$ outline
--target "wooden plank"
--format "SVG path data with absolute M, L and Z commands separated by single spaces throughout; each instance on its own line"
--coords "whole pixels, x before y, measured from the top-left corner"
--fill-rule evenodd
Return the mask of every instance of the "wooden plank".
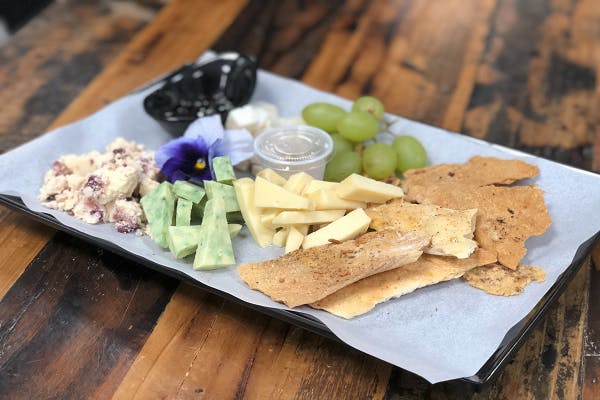
M 270 318 L 184 284 L 173 297 L 151 336 L 115 394 L 114 399 L 143 399 L 155 396 L 162 397 L 190 398 L 197 394 L 211 398 L 230 398 L 281 399 L 302 396 L 309 398 L 344 397 L 349 393 L 363 393 L 370 398 L 382 397 L 388 372 L 384 364 L 342 345 Z
M 522 93 L 533 89 L 537 100 L 545 85 L 534 79 L 530 90 L 527 77 L 533 64 L 511 66 L 511 45 L 517 45 L 516 56 L 536 54 L 538 40 L 553 46 L 553 40 L 537 38 L 539 27 L 552 15 L 562 12 L 548 9 L 546 1 L 525 2 L 508 1 L 482 2 L 478 11 L 456 17 L 456 3 L 414 1 L 332 3 L 252 1 L 215 47 L 259 51 L 262 66 L 288 76 L 303 77 L 314 85 L 351 97 L 368 92 L 378 95 L 391 111 L 424 121 L 454 127 L 462 121 L 469 133 L 528 148 L 531 144 L 517 141 L 526 103 Z M 108 365 L 102 383 L 87 384 L 87 395 L 126 397 L 168 396 L 218 398 L 364 397 L 375 398 L 391 397 L 462 398 L 473 390 L 457 383 L 430 386 L 421 379 L 395 368 L 389 387 L 386 382 L 392 368 L 386 364 L 342 346 L 184 285 L 178 290 L 137 357 L 137 347 L 123 360 Z M 202 31 L 220 17 L 222 30 L 240 10 L 243 2 L 221 1 L 212 15 L 186 1 L 175 1 L 121 54 L 57 123 L 63 123 L 94 110 L 143 82 L 194 57 L 218 35 Z M 582 342 L 583 303 L 587 303 L 586 278 L 579 278 L 497 381 L 478 397 L 542 397 L 561 389 L 564 395 L 572 395 L 580 372 L 576 370 L 577 348 Z M 585 166 L 585 160 L 576 158 L 580 148 L 567 151 L 574 163 Z M 176 37 L 193 32 L 194 39 L 180 44 Z M 135 356 L 135 362 L 123 382 L 116 386 Z M 534 35 L 522 45 L 516 42 L 527 35 Z M 330 73 L 326 71 L 327 64 L 337 63 Z M 580 84 L 566 80 L 567 89 Z M 549 157 L 560 156 L 552 146 Z M 453 60 L 448 68 L 439 60 Z M 38 384 L 28 394 L 44 389 Z M 222 359 L 224 353 L 232 354 L 231 359 Z M 562 64 L 560 71 L 573 71 Z M 484 64 L 474 66 L 480 56 Z M 500 129 L 509 127 L 510 136 Z M 197 22 L 204 16 L 205 25 Z M 542 153 L 546 147 L 535 148 Z
M 0 301 L 13 284 L 19 277 L 30 261 L 37 255 L 54 231 L 43 225 L 10 210 L 4 207 L 0 207 L 0 247 L 2 250 L 2 257 L 0 257 Z
M 584 340 L 584 367 L 582 397 L 584 399 L 591 399 L 600 398 L 600 339 L 599 341 L 600 324 L 600 246 L 596 246 L 595 253 L 596 258 L 593 258 L 592 265 L 590 269 L 589 310 L 587 317 L 587 331 Z
M 112 394 L 177 286 L 176 280 L 82 242 L 61 232 L 40 253 L 6 295 L 0 305 L 0 398 L 22 399 L 41 398 L 106 398 Z
M 111 13 L 97 3 L 70 1 L 52 3 L 34 20 L 15 34 L 7 43 L 0 47 L 0 104 L 0 134 L 2 138 L 0 153 L 34 138 L 50 128 L 58 126 L 52 122 L 89 82 L 124 46 L 132 35 L 142 27 L 146 20 L 133 13 Z M 0 299 L 6 292 L 52 235 L 55 231 L 1 206 L 0 213 L 3 223 L 0 229 L 0 245 L 6 255 L 18 255 L 18 257 L 3 257 L 0 261 Z M 78 111 L 63 114 L 63 122 L 75 120 L 92 111 L 82 108 Z M 144 7 L 148 14 L 157 9 L 157 5 L 147 0 Z

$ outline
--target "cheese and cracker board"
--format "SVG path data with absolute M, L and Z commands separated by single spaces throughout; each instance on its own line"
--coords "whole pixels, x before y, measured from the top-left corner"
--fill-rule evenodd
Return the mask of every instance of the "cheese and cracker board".
M 486 381 L 508 357 L 570 277 L 598 237 L 600 222 L 593 218 L 600 206 L 600 176 L 395 116 L 387 130 L 377 135 L 377 141 L 391 145 L 397 136 L 412 135 L 426 148 L 430 166 L 406 172 L 403 182 L 365 181 L 364 175 L 354 174 L 335 184 L 297 174 L 294 180 L 269 171 L 233 178 L 225 161 L 219 169 L 222 179 L 205 187 L 202 196 L 193 188 L 161 183 L 162 189 L 150 188 L 146 180 L 136 180 L 137 191 L 163 190 L 148 200 L 148 210 L 169 209 L 170 214 L 159 211 L 155 218 L 160 245 L 146 235 L 136 234 L 137 214 L 124 204 L 109 207 L 125 233 L 115 230 L 111 224 L 90 224 L 65 212 L 46 208 L 39 199 L 45 173 L 64 155 L 103 151 L 120 136 L 147 149 L 157 149 L 174 138 L 144 112 L 143 99 L 157 88 L 149 87 L 119 100 L 87 118 L 44 135 L 0 156 L 0 201 L 45 222 L 163 272 L 188 281 L 259 310 L 338 339 L 362 351 L 416 373 L 433 382 L 461 378 L 476 382 Z M 295 118 L 308 103 L 326 102 L 348 110 L 353 102 L 260 70 L 251 102 L 267 102 L 276 106 L 282 118 Z M 230 241 L 232 253 L 205 252 L 199 261 L 189 259 L 198 236 L 214 242 L 209 247 L 223 249 L 222 243 Z M 194 210 L 200 207 L 207 222 L 193 225 Z M 320 263 L 330 268 L 322 279 L 311 283 L 316 271 L 322 271 Z M 271 271 L 281 266 L 298 267 L 279 276 Z M 239 209 L 223 200 L 234 191 Z M 506 280 L 506 268 L 521 272 L 517 278 Z M 25 171 L 18 178 L 7 172 L 15 167 Z M 98 219 L 98 210 L 92 208 L 81 211 Z M 221 216 L 236 218 L 242 214 L 246 226 Z M 476 267 L 493 264 L 487 275 Z M 122 145 L 110 148 L 113 155 L 121 154 Z M 516 297 L 487 294 L 486 289 L 499 295 L 520 292 Z M 221 262 L 225 268 L 205 270 Z M 396 248 L 405 248 L 390 262 Z M 95 182 L 91 180 L 88 191 L 94 194 Z M 371 263 L 360 262 L 366 253 Z M 277 266 L 264 267 L 277 259 Z M 262 213 L 251 212 L 252 207 L 261 209 Z M 168 219 L 180 221 L 171 227 Z M 523 280 L 537 283 L 519 285 Z M 259 197 L 253 194 L 259 185 Z

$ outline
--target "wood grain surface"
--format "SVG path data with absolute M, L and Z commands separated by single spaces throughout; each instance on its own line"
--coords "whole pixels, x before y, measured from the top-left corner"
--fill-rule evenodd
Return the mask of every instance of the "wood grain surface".
M 593 171 L 600 172 L 600 132 L 597 121 L 600 10 L 593 0 L 483 0 L 468 5 L 458 0 L 241 1 L 81 1 L 70 0 L 53 3 L 0 50 L 0 153 L 34 138 L 48 129 L 85 116 L 155 77 L 195 58 L 207 48 L 255 53 L 262 68 L 350 98 L 367 92 L 380 98 L 390 112 Z M 600 398 L 600 267 L 591 269 L 589 259 L 515 356 L 493 382 L 479 389 L 458 381 L 431 385 L 419 377 L 347 347 L 167 277 L 44 226 L 6 208 L 0 209 L 0 398 L 94 398 L 269 399 L 306 398 L 434 399 Z M 598 248 L 593 263 L 600 265 Z

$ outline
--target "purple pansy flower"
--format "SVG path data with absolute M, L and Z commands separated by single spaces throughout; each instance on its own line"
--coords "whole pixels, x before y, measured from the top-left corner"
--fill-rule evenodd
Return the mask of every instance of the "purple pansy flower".
M 246 130 L 224 130 L 219 115 L 197 119 L 189 126 L 182 137 L 171 141 L 160 147 L 155 154 L 157 165 L 170 182 L 174 182 L 178 180 L 191 180 L 200 183 L 204 180 L 214 179 L 214 174 L 212 170 L 212 159 L 217 156 L 228 155 L 233 165 L 237 164 L 250 158 L 253 154 L 252 145 L 253 139 L 251 134 Z

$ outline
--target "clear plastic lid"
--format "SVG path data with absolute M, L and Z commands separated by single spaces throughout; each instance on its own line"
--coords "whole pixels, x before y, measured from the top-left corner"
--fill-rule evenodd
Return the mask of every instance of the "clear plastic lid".
M 300 171 L 323 167 L 332 153 L 333 147 L 333 142 L 330 135 L 326 132 L 314 127 L 302 125 L 294 125 L 269 129 L 258 136 L 254 143 L 255 154 L 264 166 L 277 170 Z

